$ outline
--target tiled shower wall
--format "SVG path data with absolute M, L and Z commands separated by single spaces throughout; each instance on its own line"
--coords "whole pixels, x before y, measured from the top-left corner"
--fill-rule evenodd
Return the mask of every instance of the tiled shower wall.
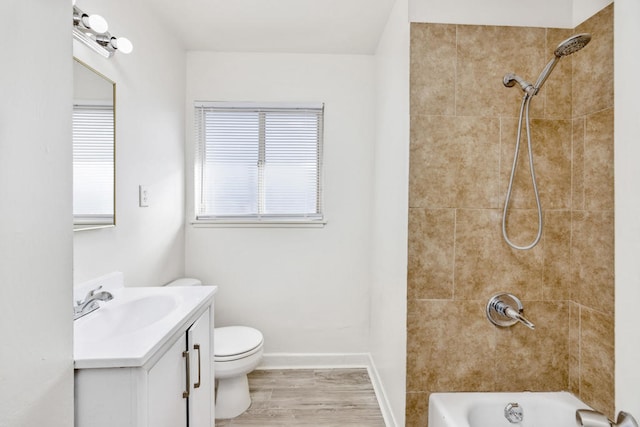
M 430 24 L 411 24 L 411 129 L 408 287 L 407 426 L 426 426 L 429 393 L 445 391 L 571 391 L 596 408 L 613 417 L 614 312 L 613 195 L 613 4 L 573 30 L 563 29 Z M 584 50 L 562 59 L 531 106 L 535 168 L 544 214 L 543 240 L 531 251 L 510 250 L 501 237 L 501 214 L 513 158 L 522 91 L 502 86 L 502 76 L 510 71 L 534 82 L 559 42 L 578 32 L 592 32 L 593 40 Z M 532 241 L 537 230 L 537 218 L 526 156 L 526 135 L 524 133 L 508 224 L 510 238 L 521 245 Z M 511 292 L 523 301 L 526 316 L 537 326 L 534 331 L 519 325 L 509 328 L 494 327 L 484 316 L 487 300 L 497 292 Z

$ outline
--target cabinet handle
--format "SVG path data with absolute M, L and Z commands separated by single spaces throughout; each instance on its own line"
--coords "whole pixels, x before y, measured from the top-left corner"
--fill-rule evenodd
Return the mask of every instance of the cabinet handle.
M 201 384 L 201 356 L 200 345 L 198 344 L 194 344 L 194 350 L 197 350 L 198 358 L 198 379 L 196 383 L 194 383 L 194 388 L 199 388 Z
M 182 355 L 184 359 L 185 357 L 186 363 L 186 391 L 183 392 L 182 397 L 184 398 L 188 398 L 190 394 L 190 364 L 189 351 L 183 351 Z

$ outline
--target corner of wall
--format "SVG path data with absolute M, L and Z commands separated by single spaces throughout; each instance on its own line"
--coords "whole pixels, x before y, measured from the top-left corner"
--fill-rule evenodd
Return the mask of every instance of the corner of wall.
M 613 2 L 613 0 L 573 0 L 572 7 L 572 27 L 575 28 L 589 18 L 594 15 L 602 9 L 607 6 Z
M 376 128 L 373 216 L 371 273 L 370 346 L 372 364 L 375 368 L 372 378 L 384 392 L 385 400 L 381 405 L 389 426 L 405 425 L 406 349 L 406 284 L 409 150 L 409 43 L 408 0 L 396 0 L 376 52 Z

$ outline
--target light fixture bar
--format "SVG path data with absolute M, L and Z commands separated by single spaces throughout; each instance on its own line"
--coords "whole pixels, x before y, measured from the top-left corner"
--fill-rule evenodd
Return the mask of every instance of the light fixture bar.
M 109 59 L 117 51 L 127 54 L 133 50 L 133 45 L 127 38 L 123 37 L 117 38 L 113 36 L 107 31 L 108 25 L 105 19 L 98 15 L 88 15 L 80 9 L 74 3 L 73 10 L 73 35 L 75 39 L 83 43 L 102 56 Z
M 106 58 L 113 56 L 114 51 L 107 49 L 100 44 L 94 39 L 89 36 L 78 28 L 74 26 L 73 31 L 73 35 L 75 39 L 83 43 L 96 52 Z

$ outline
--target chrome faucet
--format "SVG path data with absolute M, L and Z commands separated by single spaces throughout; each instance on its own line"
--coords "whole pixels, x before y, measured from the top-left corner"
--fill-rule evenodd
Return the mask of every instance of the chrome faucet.
M 628 413 L 621 411 L 619 413 L 615 423 L 611 421 L 603 414 L 597 411 L 582 409 L 576 410 L 576 421 L 578 426 L 583 427 L 638 427 L 638 424 L 634 418 Z
M 108 301 L 113 299 L 113 295 L 107 291 L 99 291 L 103 287 L 100 286 L 88 292 L 84 299 L 76 301 L 76 305 L 73 307 L 74 311 L 74 320 L 75 320 L 98 309 L 99 307 L 98 301 Z

